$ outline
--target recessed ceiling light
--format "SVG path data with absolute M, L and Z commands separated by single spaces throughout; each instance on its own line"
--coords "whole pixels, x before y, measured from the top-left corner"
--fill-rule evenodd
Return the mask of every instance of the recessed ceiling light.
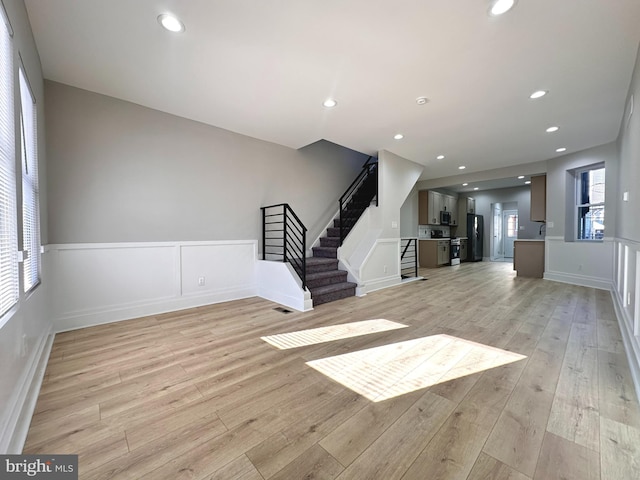
M 542 90 L 538 90 L 534 92 L 528 97 L 531 99 L 536 99 L 540 98 L 544 96 L 548 93 L 548 91 Z
M 462 186 L 468 186 L 468 183 L 463 183 Z
M 399 140 L 404 138 L 405 137 L 401 134 L 399 133 L 395 135 L 394 134 L 394 139 Z
M 561 153 L 567 150 L 567 148 L 565 147 L 561 147 L 556 149 L 556 152 Z
M 510 10 L 515 4 L 515 0 L 494 0 L 490 10 L 490 14 L 494 16 L 498 16 L 503 14 Z
M 337 105 L 337 101 L 333 99 L 329 98 L 330 99 L 326 99 L 323 103 L 323 106 L 330 108 L 334 107 Z
M 525 185 L 526 183 L 527 185 L 532 183 L 530 182 L 532 181 L 525 181 Z
M 473 190 L 475 191 L 479 190 L 479 187 L 474 187 Z
M 173 15 L 169 14 L 160 14 L 157 19 L 160 24 L 167 30 L 176 33 L 180 33 L 185 31 L 185 27 L 183 23 L 179 19 Z
M 436 158 L 437 160 L 441 160 L 445 158 L 445 156 L 443 155 L 438 155 Z
M 546 130 L 547 133 L 551 133 L 555 132 L 559 130 L 559 127 L 557 126 L 551 126 L 552 127 L 548 127 Z
M 526 178 L 522 175 L 521 175 L 516 178 L 520 179 L 522 179 Z
M 416 98 L 416 103 L 419 105 L 423 105 L 429 102 L 429 99 L 426 97 L 420 97 Z
M 458 169 L 463 170 L 467 167 L 465 166 L 459 166 Z

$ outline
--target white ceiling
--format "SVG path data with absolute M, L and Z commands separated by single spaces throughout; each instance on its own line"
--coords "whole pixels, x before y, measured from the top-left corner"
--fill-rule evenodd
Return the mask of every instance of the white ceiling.
M 617 137 L 640 37 L 640 0 L 519 0 L 514 9 L 501 17 L 488 17 L 488 0 L 25 0 L 46 78 L 298 149 L 322 138 L 370 155 L 384 149 L 427 166 L 422 179 L 456 175 L 460 164 L 473 172 L 553 158 L 557 147 L 565 146 L 568 153 L 612 141 Z M 171 34 L 160 27 L 156 18 L 165 11 L 178 15 L 187 26 L 183 34 Z M 549 90 L 548 96 L 536 101 L 527 98 L 535 89 Z M 321 103 L 328 97 L 335 97 L 339 106 L 327 110 Z M 423 95 L 431 102 L 419 107 L 414 100 Z M 557 133 L 544 133 L 551 124 L 561 126 Z M 397 132 L 405 135 L 400 142 L 392 138 Z

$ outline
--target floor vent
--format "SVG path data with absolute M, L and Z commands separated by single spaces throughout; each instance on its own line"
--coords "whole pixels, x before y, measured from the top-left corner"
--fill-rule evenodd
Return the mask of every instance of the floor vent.
M 292 313 L 292 311 L 282 307 L 277 307 L 273 310 L 286 314 Z

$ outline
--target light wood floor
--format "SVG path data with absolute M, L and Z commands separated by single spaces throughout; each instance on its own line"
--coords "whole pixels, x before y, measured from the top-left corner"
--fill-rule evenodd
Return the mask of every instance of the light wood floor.
M 273 309 L 278 305 L 255 298 L 57 334 L 24 453 L 79 453 L 81 479 L 220 479 L 288 479 L 437 480 L 454 479 L 627 480 L 640 478 L 640 413 L 609 292 L 545 281 L 515 277 L 510 264 L 483 262 L 420 272 L 429 279 L 320 306 L 312 312 L 283 314 Z M 445 334 L 526 355 L 526 359 L 376 403 L 370 401 L 304 364 L 308 361 L 437 334 Z M 261 340 L 261 336 L 371 319 L 387 319 L 410 327 L 281 351 Z

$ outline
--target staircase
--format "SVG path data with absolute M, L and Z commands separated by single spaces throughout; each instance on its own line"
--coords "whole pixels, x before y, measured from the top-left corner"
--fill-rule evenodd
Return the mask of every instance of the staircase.
M 306 281 L 312 297 L 314 306 L 355 295 L 356 284 L 347 281 L 347 272 L 338 269 L 337 250 L 346 236 L 372 201 L 377 195 L 377 164 L 368 161 L 363 168 L 363 172 L 353 183 L 340 200 L 340 219 L 334 219 L 334 226 L 327 228 L 326 236 L 320 238 L 320 247 L 313 247 L 313 257 L 306 258 Z
M 279 204 L 261 208 L 263 228 L 263 260 L 271 260 L 289 262 L 302 281 L 302 288 L 309 288 L 314 306 L 348 297 L 354 296 L 357 284 L 347 281 L 347 272 L 338 269 L 337 251 L 349 232 L 355 225 L 362 214 L 375 198 L 377 203 L 377 164 L 370 156 L 358 176 L 340 199 L 340 211 L 339 218 L 333 220 L 333 226 L 328 228 L 325 236 L 320 238 L 320 246 L 312 248 L 313 256 L 305 258 L 303 253 L 306 248 L 306 228 L 288 204 Z
M 313 257 L 306 258 L 306 280 L 313 302 L 314 307 L 318 305 L 355 295 L 356 284 L 347 281 L 347 272 L 338 269 L 337 249 L 340 245 L 340 220 L 335 218 L 333 227 L 327 228 L 327 235 L 320 238 L 320 247 L 313 247 Z

